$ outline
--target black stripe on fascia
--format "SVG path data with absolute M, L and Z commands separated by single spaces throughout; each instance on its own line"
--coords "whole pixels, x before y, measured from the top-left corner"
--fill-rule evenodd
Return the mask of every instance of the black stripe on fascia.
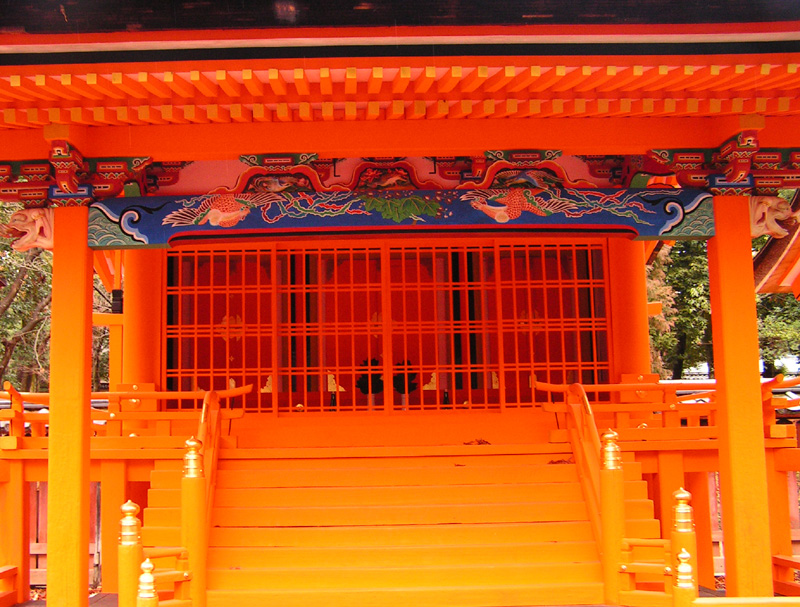
M 22 53 L 0 54 L 0 64 L 5 66 L 164 62 L 169 61 L 236 60 L 312 58 L 375 57 L 514 56 L 667 55 L 761 54 L 790 53 L 800 52 L 800 40 L 741 42 L 634 43 L 538 44 L 495 44 L 385 45 L 308 46 L 174 49 L 37 53 Z

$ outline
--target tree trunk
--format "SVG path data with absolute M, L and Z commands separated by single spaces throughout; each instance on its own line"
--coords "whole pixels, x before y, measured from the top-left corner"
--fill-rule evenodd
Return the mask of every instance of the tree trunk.
M 672 380 L 681 380 L 683 376 L 685 353 L 686 355 L 686 347 L 687 337 L 684 332 L 680 332 L 678 335 L 676 347 L 676 353 L 672 367 Z
M 706 355 L 706 360 L 708 367 L 709 380 L 715 377 L 714 353 L 713 349 L 712 330 L 711 319 L 708 319 L 705 330 L 704 337 L 704 348 Z
M 45 317 L 45 311 L 50 304 L 51 299 L 51 295 L 49 295 L 39 302 L 24 327 L 11 338 L 3 342 L 4 348 L 2 358 L 0 361 L 0 377 L 5 377 L 6 372 L 16 347 L 26 334 L 33 330 Z

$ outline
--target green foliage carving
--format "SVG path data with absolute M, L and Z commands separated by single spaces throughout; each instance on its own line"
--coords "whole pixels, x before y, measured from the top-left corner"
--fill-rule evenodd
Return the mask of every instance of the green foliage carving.
M 416 220 L 423 221 L 422 216 L 436 217 L 441 207 L 438 202 L 424 198 L 418 194 L 401 198 L 389 198 L 366 196 L 361 196 L 367 211 L 377 211 L 385 219 L 389 219 L 398 223 L 410 218 Z

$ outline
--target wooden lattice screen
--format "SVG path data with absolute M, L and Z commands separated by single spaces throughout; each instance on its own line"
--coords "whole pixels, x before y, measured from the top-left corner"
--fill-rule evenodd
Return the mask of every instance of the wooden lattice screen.
M 605 383 L 609 376 L 606 251 L 604 240 L 565 244 L 543 241 L 454 239 L 442 240 L 329 242 L 280 242 L 265 246 L 180 248 L 169 252 L 167 278 L 166 385 L 168 389 L 214 389 L 251 383 L 258 388 L 233 406 L 282 413 L 528 408 L 543 397 L 532 389 L 532 377 L 551 382 Z

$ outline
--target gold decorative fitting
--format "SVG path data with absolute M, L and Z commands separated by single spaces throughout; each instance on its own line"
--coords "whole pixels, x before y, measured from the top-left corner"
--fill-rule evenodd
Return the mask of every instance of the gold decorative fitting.
M 673 508 L 673 516 L 674 530 L 678 532 L 692 532 L 695 528 L 693 517 L 693 509 L 690 504 L 691 498 L 691 494 L 683 488 L 681 488 L 673 493 L 673 497 L 676 502 Z
M 607 470 L 619 470 L 622 468 L 621 459 L 621 452 L 617 443 L 618 435 L 615 431 L 609 429 L 602 437 L 602 450 L 603 468 Z
M 138 598 L 143 599 L 150 599 L 157 596 L 155 585 L 155 579 L 153 574 L 154 566 L 148 557 L 141 565 L 142 573 L 139 578 L 138 593 Z
M 184 458 L 184 463 L 183 474 L 184 478 L 200 478 L 204 477 L 202 457 L 200 450 L 202 447 L 202 442 L 192 437 L 185 442 L 186 450 Z
M 121 506 L 121 511 L 123 515 L 120 525 L 119 545 L 138 545 L 140 542 L 140 524 L 137 516 L 140 511 L 140 507 L 129 499 L 126 503 Z
M 675 587 L 686 588 L 694 588 L 693 572 L 692 567 L 689 561 L 691 557 L 689 553 L 683 548 L 677 557 L 678 561 Z

